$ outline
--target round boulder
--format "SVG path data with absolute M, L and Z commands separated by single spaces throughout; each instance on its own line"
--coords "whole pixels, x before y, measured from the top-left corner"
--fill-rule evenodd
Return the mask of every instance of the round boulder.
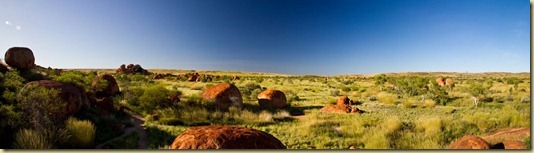
M 92 88 L 95 89 L 96 95 L 96 97 L 108 97 L 117 95 L 119 92 L 119 88 L 117 83 L 115 79 L 112 75 L 108 74 L 103 74 L 105 75 L 100 75 L 95 78 L 92 83 Z M 102 86 L 100 83 L 100 82 L 104 80 L 107 82 L 106 84 Z
M 10 66 L 14 68 L 23 70 L 27 70 L 31 69 L 35 67 L 35 58 L 33 52 L 29 48 L 23 47 L 13 47 L 9 49 L 8 49 L 6 53 L 5 54 L 5 62 Z
M 58 91 L 58 97 L 62 100 L 58 104 L 60 107 L 58 112 L 52 112 L 52 117 L 56 120 L 63 120 L 79 111 L 82 106 L 82 97 L 80 91 L 75 87 L 69 84 L 65 84 L 50 80 L 42 80 L 38 81 L 33 81 L 26 84 L 20 91 L 18 99 L 25 99 L 20 97 L 22 93 L 28 92 L 32 92 L 33 87 L 43 87 L 49 89 L 54 89 Z M 63 103 L 67 103 L 64 106 Z M 19 101 L 23 103 L 25 102 Z
M 180 134 L 174 141 L 171 146 L 171 149 L 286 149 L 286 146 L 279 140 L 273 136 L 265 132 L 249 128 L 244 127 L 232 126 L 201 126 L 197 127 L 194 127 Z
M 441 77 L 440 77 L 436 79 L 437 84 L 440 86 L 444 86 L 445 84 L 444 79 Z
M 465 136 L 463 137 L 458 139 L 453 143 L 449 146 L 449 149 L 490 149 L 490 144 L 483 139 L 479 137 L 475 136 Z
M 4 64 L 0 62 L 0 73 L 7 73 L 5 72 L 9 71 L 8 67 L 4 65 Z
M 285 95 L 282 91 L 276 90 L 266 90 L 258 94 L 258 101 L 260 106 L 264 108 L 283 108 L 286 106 L 287 102 L 286 96 Z
M 105 97 L 101 99 L 98 99 L 96 103 L 96 107 L 100 109 L 100 110 L 104 110 L 105 111 L 110 112 L 114 111 L 113 99 L 109 97 Z
M 243 105 L 242 96 L 239 90 L 235 85 L 227 83 L 223 83 L 213 86 L 212 86 L 204 90 L 202 94 L 202 100 L 205 101 L 214 101 L 216 107 L 223 110 L 227 109 L 231 106 L 241 107 Z
M 123 65 L 120 65 L 119 69 L 116 70 L 116 73 L 121 74 L 125 73 L 126 69 L 126 65 L 125 64 L 121 64 Z
M 342 96 L 338 98 L 336 104 L 339 105 L 349 105 L 350 103 L 350 99 L 346 96 Z

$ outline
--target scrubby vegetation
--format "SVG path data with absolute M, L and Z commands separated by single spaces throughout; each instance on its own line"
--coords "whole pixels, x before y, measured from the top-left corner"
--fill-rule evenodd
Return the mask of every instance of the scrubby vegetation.
M 15 70 L 9 71 L 4 74 L 0 74 L 0 93 L 2 93 L 2 98 L 0 98 L 0 136 L 0 148 L 40 149 L 49 148 L 94 148 L 95 144 L 100 143 L 123 133 L 114 128 L 117 124 L 122 124 L 131 126 L 130 116 L 118 111 L 106 112 L 95 107 L 91 107 L 83 106 L 79 111 L 69 118 L 64 118 L 57 112 L 65 112 L 67 105 L 59 95 L 60 89 L 31 86 L 23 88 L 26 83 L 37 80 L 53 80 L 79 87 L 80 94 L 85 92 L 90 93 L 94 93 L 94 89 L 92 89 L 90 84 L 96 75 L 96 72 L 67 71 L 62 73 L 56 70 L 37 67 L 36 69 L 29 71 L 19 72 Z
M 193 89 L 189 86 L 200 84 L 183 81 L 159 81 L 155 82 L 183 91 L 184 103 L 178 105 L 179 107 L 156 110 L 159 120 L 149 120 L 149 149 L 167 148 L 178 134 L 192 126 L 199 125 L 237 125 L 246 126 L 266 131 L 281 140 L 288 148 L 297 149 L 314 148 L 319 149 L 334 148 L 343 149 L 351 147 L 366 149 L 444 149 L 456 139 L 466 135 L 481 135 L 490 133 L 501 129 L 519 127 L 529 127 L 530 121 L 529 103 L 521 103 L 521 96 L 528 97 L 530 90 L 526 80 L 530 78 L 525 75 L 519 75 L 524 85 L 518 85 L 516 92 L 510 94 L 508 86 L 513 88 L 513 84 L 494 82 L 489 87 L 487 79 L 474 74 L 449 76 L 455 79 L 455 87 L 445 86 L 440 86 L 434 81 L 441 75 L 388 74 L 371 77 L 335 77 L 326 79 L 318 76 L 307 76 L 289 77 L 275 76 L 263 77 L 253 76 L 247 77 L 242 75 L 241 80 L 231 81 L 239 88 L 243 95 L 245 106 L 242 110 L 231 109 L 227 112 L 212 110 L 200 103 L 199 94 L 203 89 Z M 258 103 L 254 98 L 258 89 L 272 89 L 283 90 L 291 103 L 291 107 L 281 110 L 268 110 L 259 108 Z M 359 115 L 349 114 L 332 114 L 318 112 L 322 106 L 335 103 L 337 98 L 343 94 L 356 101 L 354 106 L 367 112 Z M 491 100 L 482 100 L 477 107 L 473 107 L 473 93 L 472 84 L 483 86 L 487 97 L 509 96 L 503 101 Z M 275 117 L 281 113 L 288 113 L 283 117 Z M 295 119 L 295 115 L 305 115 Z
M 290 149 L 345 149 L 349 148 L 372 149 L 445 149 L 457 138 L 467 135 L 483 135 L 507 128 L 530 127 L 530 74 L 471 74 L 445 73 L 383 74 L 371 76 L 338 76 L 334 77 L 270 75 L 262 74 L 215 72 L 199 72 L 205 75 L 198 81 L 188 81 L 187 77 L 179 77 L 180 74 L 190 74 L 190 71 L 169 71 L 175 74 L 167 76 L 162 79 L 153 79 L 153 75 L 131 74 L 113 74 L 119 86 L 121 94 L 113 97 L 114 111 L 108 112 L 95 107 L 85 107 L 67 120 L 55 120 L 48 115 L 60 106 L 54 104 L 62 99 L 57 98 L 57 90 L 36 89 L 31 92 L 21 91 L 23 85 L 35 78 L 26 78 L 17 71 L 11 71 L 0 75 L 0 136 L 0 148 L 89 148 L 123 134 L 124 129 L 133 125 L 130 115 L 120 110 L 125 109 L 145 117 L 149 149 L 168 148 L 177 135 L 193 126 L 206 125 L 234 125 L 251 127 L 271 134 L 280 140 Z M 217 110 L 211 101 L 202 101 L 201 92 L 208 87 L 227 81 L 237 86 L 242 94 L 243 108 L 232 107 L 227 110 Z M 77 86 L 89 93 L 95 92 L 91 85 L 98 72 L 66 71 L 59 73 L 44 69 L 39 71 L 50 71 L 41 77 Z M 284 92 L 289 105 L 282 109 L 265 109 L 260 107 L 257 100 L 257 94 L 266 89 L 280 90 Z M 330 104 L 335 104 L 338 97 L 344 95 L 355 101 L 353 106 L 366 111 L 362 114 L 340 114 L 320 112 L 321 107 Z M 112 148 L 138 148 L 139 135 L 134 133 L 107 145 Z M 436 77 L 454 78 L 455 87 L 438 85 Z M 168 97 L 174 94 L 180 98 L 179 102 L 173 102 Z M 527 143 L 530 148 L 530 138 Z

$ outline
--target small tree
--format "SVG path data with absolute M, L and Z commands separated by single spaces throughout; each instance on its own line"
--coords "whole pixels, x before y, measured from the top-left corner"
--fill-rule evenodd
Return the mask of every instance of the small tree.
M 479 100 L 480 99 L 483 97 L 485 97 L 488 91 L 491 86 L 486 85 L 485 87 L 484 85 L 477 83 L 473 82 L 468 86 L 467 91 L 471 96 L 473 96 L 474 101 L 473 106 L 474 104 L 474 107 L 478 106 Z

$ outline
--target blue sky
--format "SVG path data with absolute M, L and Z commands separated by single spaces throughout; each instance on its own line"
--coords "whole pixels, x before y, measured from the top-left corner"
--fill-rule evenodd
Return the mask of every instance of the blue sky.
M 351 74 L 368 74 L 394 72 L 530 72 L 530 2 L 518 0 L 294 0 L 49 0 L 1 0 L 0 5 L 0 49 L 5 50 L 14 46 L 25 46 L 32 49 L 36 57 L 36 64 L 58 68 L 117 68 L 122 64 L 139 64 L 146 68 L 187 69 L 241 71 L 328 75 Z

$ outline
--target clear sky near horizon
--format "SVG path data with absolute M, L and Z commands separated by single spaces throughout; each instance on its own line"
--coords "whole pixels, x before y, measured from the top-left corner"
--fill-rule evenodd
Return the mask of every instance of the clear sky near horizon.
M 32 49 L 38 65 L 57 68 L 117 68 L 122 64 L 137 63 L 146 68 L 185 69 L 265 72 L 292 74 L 338 75 L 343 74 L 367 74 L 396 72 L 530 72 L 530 3 L 522 0 L 46 0 L 0 0 L 0 48 L 4 52 L 12 46 L 24 46 Z

